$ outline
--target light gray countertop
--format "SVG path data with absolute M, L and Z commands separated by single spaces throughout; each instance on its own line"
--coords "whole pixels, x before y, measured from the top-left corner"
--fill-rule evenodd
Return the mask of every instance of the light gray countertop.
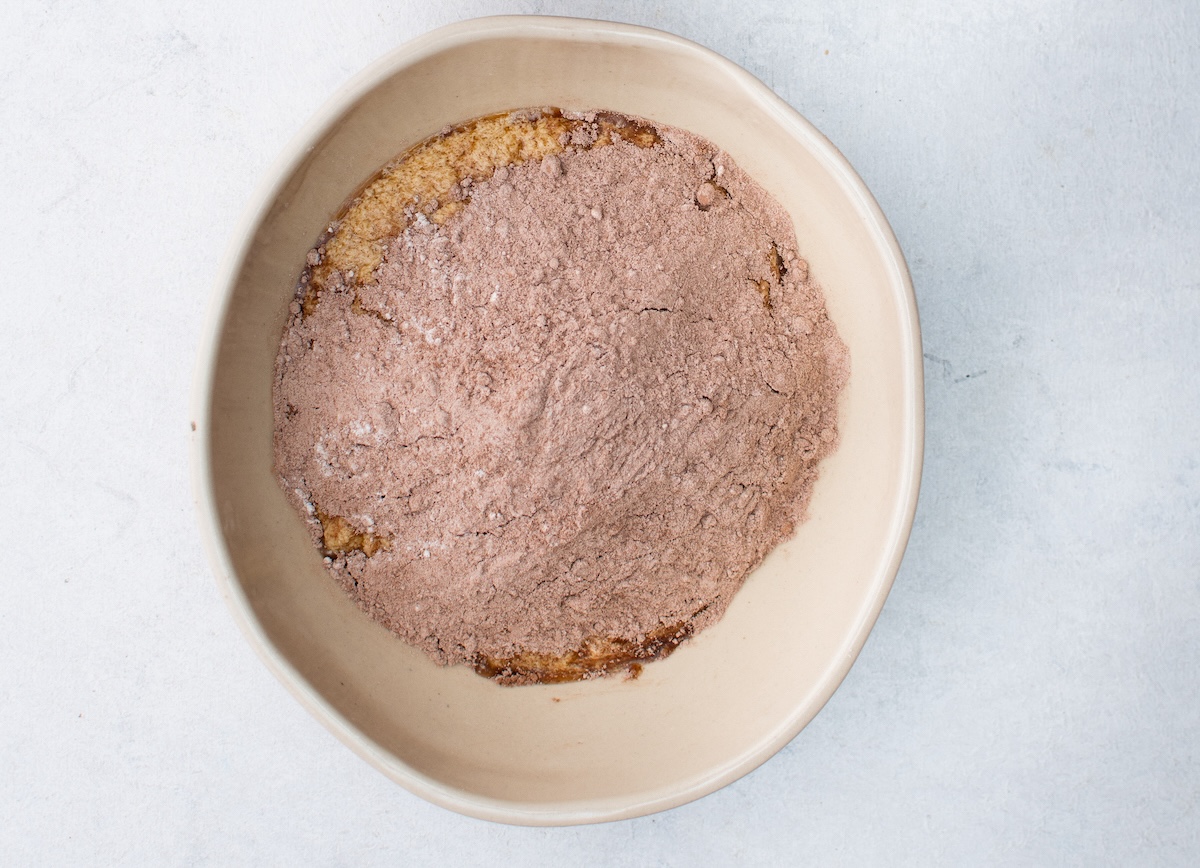
M 730 2 L 413 2 L 156 4 L 14 4 L 0 30 L 0 233 L 6 248 L 0 354 L 0 512 L 7 542 L 0 601 L 0 859 L 3 864 L 446 864 L 1193 865 L 1200 861 L 1200 5 L 1143 2 L 942 4 Z M 441 23 L 496 12 L 566 13 L 649 24 L 695 39 L 750 69 L 819 127 L 848 157 L 877 197 L 910 260 L 926 349 L 927 441 L 923 491 L 908 554 L 875 631 L 843 686 L 813 723 L 763 768 L 700 802 L 642 820 L 573 829 L 516 829 L 468 819 L 424 803 L 372 770 L 311 719 L 262 666 L 225 612 L 201 548 L 190 492 L 187 426 L 193 359 L 217 266 L 243 204 L 285 143 L 344 80 L 390 48 Z

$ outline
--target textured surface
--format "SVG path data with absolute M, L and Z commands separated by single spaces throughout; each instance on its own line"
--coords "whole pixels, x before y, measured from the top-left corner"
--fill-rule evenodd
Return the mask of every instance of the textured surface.
M 498 661 L 528 653 L 560 657 L 609 638 L 640 645 L 658 633 L 698 632 L 721 617 L 744 579 L 805 515 L 820 460 L 836 446 L 838 393 L 846 380 L 846 352 L 801 259 L 789 216 L 763 189 L 707 141 L 668 127 L 645 131 L 659 140 L 649 148 L 620 140 L 596 147 L 597 125 L 583 124 L 574 131 L 588 148 L 506 166 L 469 186 L 469 202 L 441 227 L 419 212 L 389 244 L 372 280 L 347 287 L 345 271 L 332 270 L 315 298 L 306 273 L 275 363 L 275 463 L 286 493 L 330 557 L 329 572 L 371 616 L 442 662 Z M 378 550 L 345 551 L 329 544 L 330 515 L 382 540 Z M 458 137 L 478 136 L 479 125 L 419 149 L 414 159 Z M 321 264 L 332 269 L 337 258 L 330 250 Z
M 953 10 L 868 4 L 826 9 L 770 3 L 346 3 L 257 6 L 221 2 L 171 10 L 126 2 L 101 14 L 82 4 L 18 4 L 0 31 L 0 228 L 10 253 L 0 345 L 0 509 L 12 541 L 0 589 L 0 862 L 100 862 L 397 864 L 766 863 L 803 853 L 815 864 L 1193 864 L 1200 856 L 1200 443 L 1200 351 L 1200 162 L 1200 12 L 1187 4 L 1013 2 Z M 877 627 L 843 687 L 813 723 L 765 767 L 707 799 L 657 817 L 581 829 L 512 829 L 461 818 L 408 795 L 345 750 L 283 691 L 243 642 L 219 599 L 198 542 L 187 473 L 187 408 L 193 357 L 213 275 L 233 223 L 265 168 L 319 103 L 353 72 L 397 43 L 446 21 L 493 12 L 570 12 L 661 26 L 711 46 L 760 76 L 839 145 L 877 196 L 909 259 L 921 309 L 927 361 L 927 455 L 922 499 L 908 555 Z

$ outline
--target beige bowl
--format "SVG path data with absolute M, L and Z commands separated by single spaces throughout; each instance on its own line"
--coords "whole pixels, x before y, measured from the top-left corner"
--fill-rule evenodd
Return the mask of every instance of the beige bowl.
M 337 94 L 288 148 L 247 211 L 223 268 L 199 366 L 195 395 L 194 476 L 202 528 L 222 592 L 242 629 L 268 666 L 312 714 L 367 761 L 410 790 L 438 804 L 478 817 L 521 824 L 567 824 L 627 818 L 669 808 L 707 794 L 755 768 L 794 737 L 835 691 L 865 641 L 897 572 L 915 509 L 924 437 L 921 353 L 914 297 L 903 257 L 882 212 L 849 164 L 822 135 L 751 75 L 720 56 L 678 37 L 638 27 L 560 18 L 508 17 L 467 21 L 420 37 L 371 66 Z M 631 681 L 614 678 L 564 685 L 502 688 L 463 667 L 441 668 L 364 616 L 325 573 L 301 522 L 281 493 L 272 468 L 272 365 L 305 252 L 348 195 L 398 152 L 451 123 L 515 107 L 608 108 L 688 129 L 715 142 L 779 199 L 794 219 L 801 251 L 826 293 L 829 310 L 851 352 L 853 374 L 841 401 L 841 449 L 824 463 L 807 522 L 752 575 L 721 621 Z

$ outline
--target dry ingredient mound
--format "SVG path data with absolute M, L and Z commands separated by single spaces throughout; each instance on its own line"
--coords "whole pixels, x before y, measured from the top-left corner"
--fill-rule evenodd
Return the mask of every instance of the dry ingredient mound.
M 371 616 L 442 663 L 465 663 L 504 683 L 570 680 L 614 671 L 669 652 L 682 640 L 718 620 L 751 570 L 802 521 L 821 459 L 837 445 L 836 397 L 848 377 L 848 357 L 798 249 L 789 217 L 771 197 L 710 142 L 680 130 L 614 115 L 525 112 L 498 121 L 506 132 L 553 122 L 550 144 L 479 179 L 465 172 L 437 202 L 410 200 L 367 267 L 338 269 L 325 244 L 313 250 L 278 355 L 274 393 L 276 466 L 285 489 L 306 518 L 330 572 Z M 439 137 L 472 136 L 469 124 Z

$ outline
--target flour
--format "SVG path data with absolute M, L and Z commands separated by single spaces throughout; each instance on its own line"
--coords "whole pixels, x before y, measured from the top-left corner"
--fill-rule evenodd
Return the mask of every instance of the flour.
M 749 573 L 803 518 L 820 462 L 837 444 L 836 398 L 848 376 L 848 357 L 798 250 L 790 220 L 780 206 L 724 154 L 699 137 L 659 125 L 652 148 L 621 141 L 599 148 L 585 125 L 558 153 L 508 167 L 451 193 L 464 206 L 441 226 L 414 211 L 365 285 L 335 270 L 308 316 L 295 304 L 278 357 L 275 395 L 277 468 L 284 485 L 306 517 L 335 577 L 374 618 L 442 662 L 502 661 L 522 654 L 567 655 L 599 636 L 643 644 L 669 627 L 687 635 L 718 620 Z

